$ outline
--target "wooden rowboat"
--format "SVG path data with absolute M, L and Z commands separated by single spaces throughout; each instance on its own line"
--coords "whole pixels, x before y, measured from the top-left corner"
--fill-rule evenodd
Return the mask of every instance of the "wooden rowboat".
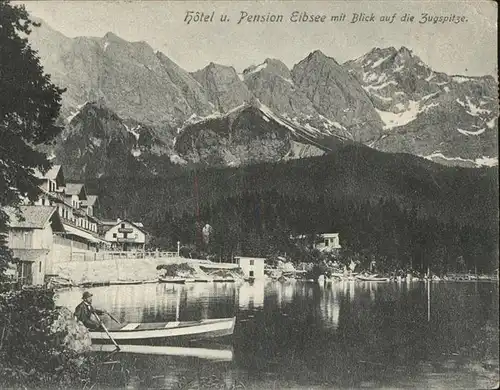
M 233 353 L 232 349 L 220 349 L 198 348 L 187 347 L 165 346 L 133 345 L 122 345 L 121 343 L 119 353 L 126 353 L 156 355 L 191 357 L 221 361 L 231 361 L 233 358 Z M 96 352 L 114 352 L 117 350 L 115 346 L 111 344 L 92 344 L 92 350 Z
M 159 323 L 138 323 L 118 324 L 110 325 L 107 329 L 112 338 L 116 340 L 145 340 L 183 337 L 199 339 L 227 336 L 233 334 L 236 318 L 223 318 L 184 322 L 174 321 Z M 108 341 L 109 337 L 107 333 L 103 331 L 91 331 L 90 336 L 93 341 Z
M 186 283 L 188 279 L 179 277 L 162 277 L 164 276 L 158 278 L 159 282 L 164 283 L 171 283 L 180 284 L 184 284 Z
M 381 282 L 385 282 L 390 280 L 389 278 L 374 276 L 366 276 L 358 275 L 357 274 L 356 279 L 363 281 L 368 281 Z

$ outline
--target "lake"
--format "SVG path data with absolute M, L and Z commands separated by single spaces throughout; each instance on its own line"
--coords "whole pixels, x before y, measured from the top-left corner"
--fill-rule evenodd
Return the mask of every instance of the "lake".
M 95 307 L 108 310 L 121 322 L 146 322 L 184 320 L 237 316 L 237 321 L 234 334 L 225 345 L 215 344 L 202 347 L 229 350 L 233 357 L 227 361 L 215 361 L 195 358 L 119 353 L 111 357 L 111 362 L 104 364 L 98 376 L 100 387 L 120 387 L 132 389 L 224 388 L 269 389 L 295 388 L 494 388 L 498 383 L 498 364 L 499 294 L 497 282 L 437 282 L 385 283 L 350 281 L 333 283 L 323 286 L 313 283 L 294 281 L 281 282 L 265 280 L 251 284 L 218 283 L 121 285 L 92 288 Z M 81 299 L 81 289 L 58 292 L 58 304 L 74 309 Z

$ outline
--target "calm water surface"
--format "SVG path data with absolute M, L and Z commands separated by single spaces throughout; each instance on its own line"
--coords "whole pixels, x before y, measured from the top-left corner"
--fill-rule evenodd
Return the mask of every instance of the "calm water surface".
M 314 283 L 261 281 L 250 284 L 206 284 L 202 283 L 183 285 L 156 284 L 100 287 L 91 289 L 94 294 L 94 306 L 108 310 L 122 322 L 149 322 L 237 316 L 234 337 L 225 345 L 202 345 L 207 348 L 227 348 L 233 351 L 232 361 L 220 362 L 188 357 L 157 356 L 121 353 L 112 356 L 115 363 L 103 365 L 99 387 L 152 388 L 174 389 L 179 388 L 253 388 L 257 389 L 306 388 L 495 388 L 498 383 L 498 284 L 485 282 L 469 283 L 436 282 L 428 284 L 422 282 L 404 283 L 340 282 L 321 287 Z M 79 303 L 82 289 L 59 292 L 58 303 L 72 309 Z

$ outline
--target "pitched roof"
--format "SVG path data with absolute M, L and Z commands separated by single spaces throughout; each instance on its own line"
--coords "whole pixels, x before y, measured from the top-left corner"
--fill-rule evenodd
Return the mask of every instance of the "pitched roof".
M 140 222 L 133 222 L 127 219 L 123 219 L 125 220 L 115 221 L 114 226 L 116 226 L 122 223 L 126 222 L 137 228 L 139 230 L 146 234 L 148 234 L 148 233 L 144 228 L 143 224 Z
M 84 184 L 80 183 L 66 183 L 65 194 L 68 195 L 80 195 L 81 192 L 84 191 L 85 198 L 83 199 L 86 199 L 86 196 L 84 188 Z
M 116 225 L 119 223 L 115 220 L 105 220 L 101 219 L 100 222 L 102 225 L 111 226 L 111 227 Z
M 54 165 L 44 174 L 42 174 L 39 170 L 35 169 L 35 175 L 36 177 L 48 179 L 55 180 L 58 174 L 61 169 L 61 165 Z
M 87 199 L 82 201 L 82 205 L 85 206 L 94 206 L 97 200 L 98 196 L 96 195 L 87 195 Z
M 85 231 L 84 230 L 77 227 L 72 226 L 68 224 L 64 224 L 64 229 L 65 227 L 66 234 L 78 236 L 79 237 L 94 243 L 99 243 L 104 241 L 100 239 L 89 232 Z
M 10 219 L 9 227 L 16 228 L 20 228 L 43 229 L 49 221 L 53 214 L 56 212 L 57 208 L 53 206 L 30 206 L 24 205 L 20 207 L 21 214 L 24 220 L 20 220 L 15 209 L 10 207 L 6 208 L 5 210 L 8 215 Z

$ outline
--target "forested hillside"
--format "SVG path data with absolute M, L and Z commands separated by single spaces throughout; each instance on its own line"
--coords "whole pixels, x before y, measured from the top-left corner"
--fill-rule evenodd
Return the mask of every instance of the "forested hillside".
M 126 216 L 144 222 L 153 237 L 152 245 L 173 249 L 178 239 L 184 244 L 201 244 L 201 227 L 208 222 L 214 229 L 207 251 L 223 259 L 238 254 L 266 256 L 277 253 L 293 253 L 295 246 L 290 235 L 339 232 L 345 255 L 367 258 L 373 256 L 385 264 L 426 268 L 428 263 L 441 267 L 455 268 L 463 260 L 461 267 L 492 269 L 497 268 L 498 198 L 497 168 L 478 169 L 450 168 L 405 154 L 390 155 L 354 145 L 345 145 L 330 155 L 279 163 L 262 164 L 236 168 L 212 169 L 195 169 L 171 176 L 134 178 L 126 177 L 102 178 L 88 184 L 91 191 L 100 194 L 103 214 L 113 218 Z

